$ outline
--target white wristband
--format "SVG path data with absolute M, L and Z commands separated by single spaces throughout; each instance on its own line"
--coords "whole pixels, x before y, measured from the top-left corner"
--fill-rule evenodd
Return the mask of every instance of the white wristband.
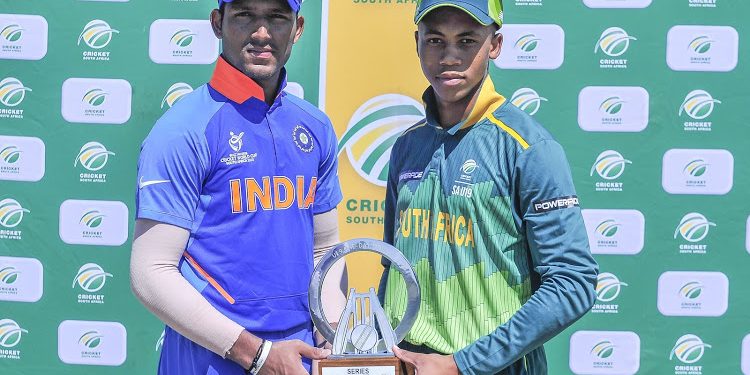
M 266 340 L 263 344 L 260 355 L 256 364 L 253 374 L 257 374 L 261 369 L 269 355 L 272 347 L 272 343 L 270 340 Z

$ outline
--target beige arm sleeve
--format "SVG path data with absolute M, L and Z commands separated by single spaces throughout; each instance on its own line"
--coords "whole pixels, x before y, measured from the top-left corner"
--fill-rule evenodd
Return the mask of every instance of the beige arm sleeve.
M 322 304 L 325 315 L 329 322 L 338 322 L 341 314 L 346 304 L 346 298 L 348 287 L 347 276 L 345 262 L 339 261 L 330 269 L 324 282 L 322 293 Z M 329 251 L 339 243 L 339 234 L 337 209 L 320 214 L 314 216 L 314 262 L 317 266 L 318 261 Z
M 233 345 L 244 328 L 226 317 L 213 307 L 181 274 L 177 268 L 189 238 L 189 232 L 183 228 L 150 220 L 136 219 L 134 239 L 132 248 L 130 268 L 131 287 L 136 297 L 153 313 L 164 322 L 185 337 L 223 357 Z

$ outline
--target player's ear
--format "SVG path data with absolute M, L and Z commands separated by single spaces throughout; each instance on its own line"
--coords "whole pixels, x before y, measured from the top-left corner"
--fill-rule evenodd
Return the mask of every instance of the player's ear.
M 499 56 L 502 48 L 503 40 L 503 35 L 499 32 L 494 32 L 491 38 L 491 47 L 489 57 L 494 60 Z
M 210 15 L 210 22 L 214 33 L 217 38 L 222 39 L 222 30 L 223 12 L 218 9 L 214 9 Z
M 415 46 L 417 54 L 418 57 L 419 55 L 419 36 L 418 31 L 416 31 L 414 32 L 415 42 Z

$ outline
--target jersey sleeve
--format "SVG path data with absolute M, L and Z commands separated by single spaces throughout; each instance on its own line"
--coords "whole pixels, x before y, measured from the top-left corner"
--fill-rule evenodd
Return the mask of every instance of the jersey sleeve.
M 154 220 L 192 230 L 196 209 L 200 200 L 202 183 L 209 163 L 209 151 L 205 136 L 191 131 L 175 128 L 163 131 L 169 124 L 158 124 L 142 145 L 138 165 L 138 183 L 136 197 L 136 218 Z
M 315 200 L 313 207 L 313 213 L 316 214 L 327 212 L 336 207 L 342 199 L 342 195 L 339 181 L 338 170 L 338 165 L 337 138 L 330 120 L 326 123 L 325 138 L 321 143 L 322 149 L 321 161 L 319 166 Z
M 455 354 L 456 363 L 463 374 L 494 374 L 521 358 L 559 333 L 586 313 L 593 304 L 595 296 L 594 290 L 598 267 L 590 252 L 586 232 L 568 164 L 561 146 L 553 140 L 544 140 L 533 145 L 519 155 L 514 171 L 513 181 L 517 208 L 531 253 L 533 273 L 539 276 L 541 284 L 528 301 L 503 325 Z

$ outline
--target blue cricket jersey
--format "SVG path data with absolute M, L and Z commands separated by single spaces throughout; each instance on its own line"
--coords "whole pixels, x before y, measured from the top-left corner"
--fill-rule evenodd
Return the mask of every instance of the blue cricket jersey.
M 262 87 L 220 58 L 211 81 L 186 96 L 160 118 L 142 145 L 138 167 L 137 218 L 154 220 L 190 230 L 190 238 L 179 266 L 182 275 L 218 310 L 256 335 L 281 339 L 299 331 L 299 327 L 308 334 L 311 329 L 307 292 L 313 266 L 313 215 L 334 209 L 342 198 L 337 173 L 337 139 L 329 119 L 314 106 L 283 91 L 286 81 L 284 72 L 278 95 L 270 107 L 265 102 Z M 164 350 L 174 354 L 174 348 L 166 350 L 171 336 L 180 335 L 168 329 Z M 185 367 L 174 372 L 190 374 L 191 363 L 184 363 Z M 195 368 L 194 373 L 206 374 L 206 369 Z

